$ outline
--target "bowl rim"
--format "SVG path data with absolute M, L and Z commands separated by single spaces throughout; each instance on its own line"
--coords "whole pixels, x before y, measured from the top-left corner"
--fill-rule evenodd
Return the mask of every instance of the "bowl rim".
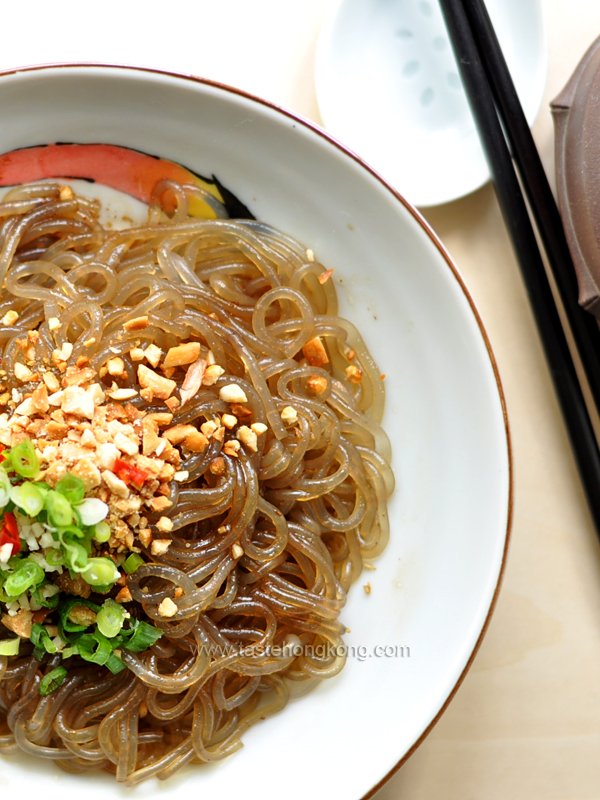
M 495 587 L 483 625 L 467 661 L 446 699 L 433 718 L 411 746 L 388 772 L 368 791 L 362 796 L 361 800 L 370 800 L 408 760 L 428 736 L 450 704 L 471 667 L 487 631 L 496 606 L 506 566 L 514 513 L 514 464 L 512 442 L 506 399 L 498 366 L 485 325 L 469 289 L 445 246 L 422 214 L 378 172 L 352 150 L 343 144 L 319 125 L 298 113 L 239 88 L 207 78 L 152 67 L 100 62 L 57 62 L 25 66 L 0 70 L 0 78 L 23 73 L 43 72 L 51 70 L 100 69 L 157 75 L 175 78 L 210 87 L 247 99 L 278 113 L 302 125 L 346 155 L 374 178 L 408 211 L 440 253 L 465 296 L 478 327 L 491 365 L 501 406 L 506 442 L 508 482 L 506 528 L 501 560 Z

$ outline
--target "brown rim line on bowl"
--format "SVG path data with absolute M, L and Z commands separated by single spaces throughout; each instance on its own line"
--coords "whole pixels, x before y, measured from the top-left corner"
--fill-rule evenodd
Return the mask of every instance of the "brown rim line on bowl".
M 330 155 L 335 151 L 339 158 L 349 161 L 352 169 L 359 172 L 378 198 L 387 197 L 386 204 L 393 198 L 393 204 L 399 204 L 412 221 L 406 224 L 415 236 L 423 235 L 428 241 L 427 246 L 423 245 L 428 252 L 435 250 L 438 256 L 445 264 L 446 273 L 452 276 L 453 291 L 457 288 L 470 312 L 488 360 L 488 366 L 494 381 L 504 429 L 504 445 L 507 456 L 507 472 L 504 514 L 505 525 L 501 546 L 492 571 L 495 576 L 485 600 L 486 610 L 482 620 L 478 619 L 479 628 L 475 641 L 470 643 L 468 657 L 462 659 L 462 663 L 450 686 L 444 687 L 442 703 L 437 702 L 437 707 L 429 710 L 420 731 L 402 757 L 400 762 L 390 767 L 385 778 L 380 775 L 376 784 L 365 796 L 370 796 L 415 749 L 438 719 L 462 680 L 474 656 L 490 618 L 504 566 L 510 526 L 512 502 L 512 460 L 510 454 L 510 443 L 504 398 L 496 365 L 485 330 L 470 296 L 450 258 L 435 235 L 416 210 L 411 206 L 379 176 L 357 157 L 314 125 L 288 112 L 239 90 L 229 88 L 217 83 L 150 70 L 126 68 L 127 74 L 136 73 L 144 75 L 173 78 L 221 92 L 242 101 L 245 110 L 254 103 L 266 112 L 270 119 L 274 114 L 286 128 L 301 129 L 311 142 L 319 141 Z M 66 65 L 57 67 L 39 67 L 5 72 L 0 78 L 25 75 L 48 70 L 97 70 L 98 65 Z M 235 192 L 237 187 L 227 178 L 227 182 Z M 334 216 L 335 224 L 342 228 L 342 223 Z M 257 204 L 258 215 L 260 219 L 260 200 Z M 115 68 L 120 74 L 124 68 Z M 304 241 L 311 238 L 303 235 Z M 414 233 L 416 227 L 421 233 Z

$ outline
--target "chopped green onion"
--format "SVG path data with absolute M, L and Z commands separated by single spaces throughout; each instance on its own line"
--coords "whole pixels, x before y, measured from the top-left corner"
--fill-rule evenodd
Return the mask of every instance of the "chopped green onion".
M 0 656 L 13 656 L 18 654 L 21 640 L 18 636 L 15 638 L 0 640 Z
M 53 609 L 57 607 L 60 599 L 60 592 L 58 591 L 48 596 L 42 596 L 41 590 L 47 586 L 56 586 L 51 583 L 44 583 L 31 592 L 32 597 L 39 606 Z
M 150 647 L 162 637 L 163 633 L 155 627 L 143 621 L 140 621 L 130 639 L 123 645 L 125 648 L 134 652 L 142 652 Z
M 136 553 L 131 553 L 122 565 L 124 570 L 127 574 L 131 574 L 135 572 L 145 562 L 142 556 Z
M 98 631 L 92 634 L 83 634 L 78 638 L 77 643 L 78 653 L 84 660 L 101 665 L 105 665 L 112 653 L 113 647 L 106 637 Z
M 93 529 L 94 535 L 94 540 L 99 543 L 103 543 L 109 540 L 111 535 L 111 529 L 108 523 L 102 521 L 94 525 Z
M 87 498 L 76 505 L 76 511 L 79 515 L 82 523 L 85 527 L 96 525 L 104 520 L 108 514 L 108 505 L 98 498 Z
M 46 560 L 49 565 L 53 567 L 58 566 L 64 564 L 64 559 L 62 554 L 60 550 L 55 548 L 51 548 L 46 553 Z
M 65 496 L 56 491 L 52 490 L 47 493 L 45 500 L 45 507 L 48 513 L 50 523 L 60 528 L 64 528 L 71 525 L 73 520 L 73 514 L 71 505 Z
M 59 666 L 47 674 L 42 680 L 39 687 L 39 694 L 43 696 L 49 695 L 62 685 L 68 673 L 64 667 Z
M 85 547 L 77 542 L 68 542 L 66 540 L 63 544 L 63 548 L 65 552 L 66 560 L 66 564 L 72 571 L 81 573 L 88 566 L 88 556 Z
M 113 584 L 120 578 L 120 573 L 116 568 L 114 562 L 109 558 L 99 557 L 89 559 L 85 568 L 81 570 L 81 574 L 85 581 L 92 586 L 102 586 L 108 584 Z
M 12 467 L 16 473 L 25 478 L 35 478 L 39 472 L 39 460 L 32 442 L 30 439 L 25 439 L 10 450 L 10 460 Z
M 50 653 L 56 653 L 57 649 L 46 629 L 39 623 L 33 623 L 30 639 L 33 645 L 40 648 L 44 651 Z
M 70 618 L 70 614 L 73 608 L 77 606 L 84 606 L 91 609 L 97 614 L 101 607 L 91 601 L 78 597 L 71 597 L 61 603 L 58 610 L 59 614 L 59 631 L 62 637 L 62 631 L 69 633 L 76 633 L 84 631 L 95 622 L 91 622 L 87 625 L 74 623 Z
M 105 664 L 105 665 L 113 674 L 117 674 L 127 668 L 122 659 L 113 652 L 108 659 Z
M 56 491 L 63 495 L 71 504 L 78 504 L 85 498 L 85 486 L 82 480 L 69 472 L 56 484 Z
M 35 562 L 27 558 L 25 559 L 19 559 L 20 563 L 13 573 L 8 576 L 4 585 L 4 591 L 11 597 L 17 597 L 27 590 L 40 584 L 45 578 L 44 570 Z
M 97 617 L 97 623 L 98 629 L 102 634 L 108 638 L 112 638 L 118 634 L 121 630 L 127 613 L 123 607 L 111 599 L 107 599 L 104 603 Z
M 44 495 L 33 483 L 27 482 L 12 487 L 10 494 L 10 499 L 14 502 L 16 506 L 23 510 L 27 516 L 34 518 L 38 516 L 44 506 Z
M 72 646 L 66 647 L 61 651 L 61 655 L 63 660 L 69 658 L 74 655 L 78 655 L 78 649 L 76 645 Z
M 4 508 L 8 503 L 10 499 L 10 493 L 12 486 L 9 478 L 5 471 L 0 470 L 0 508 Z

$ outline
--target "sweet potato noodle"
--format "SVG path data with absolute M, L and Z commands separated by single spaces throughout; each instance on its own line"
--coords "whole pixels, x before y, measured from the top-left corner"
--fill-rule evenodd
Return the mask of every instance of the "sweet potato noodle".
M 135 607 L 165 635 L 145 653 L 121 652 L 128 669 L 116 675 L 74 656 L 64 662 L 69 675 L 58 689 L 44 698 L 38 693 L 41 678 L 60 663 L 59 653 L 38 662 L 27 643 L 18 656 L 0 658 L 0 753 L 11 754 L 19 750 L 53 760 L 70 773 L 101 768 L 132 785 L 154 775 L 164 780 L 186 764 L 216 761 L 238 751 L 246 728 L 284 708 L 291 694 L 298 694 L 318 680 L 336 675 L 344 665 L 340 612 L 364 562 L 382 553 L 388 537 L 386 500 L 393 488 L 389 443 L 380 426 L 384 400 L 382 377 L 353 324 L 339 317 L 334 282 L 303 244 L 259 221 L 230 219 L 211 197 L 218 219 L 189 218 L 186 198 L 198 188 L 162 183 L 156 190 L 147 225 L 121 231 L 101 229 L 96 202 L 63 193 L 59 184 L 45 183 L 12 189 L 0 205 L 0 318 L 11 308 L 20 314 L 17 323 L 0 328 L 3 367 L 10 377 L 22 351 L 18 342 L 28 330 L 39 330 L 36 356 L 47 370 L 52 351 L 72 342 L 71 364 L 84 353 L 97 371 L 117 353 L 124 361 L 130 385 L 137 386 L 136 368 L 128 353 L 135 346 L 157 345 L 164 351 L 182 341 L 200 341 L 226 370 L 214 386 L 204 387 L 175 413 L 173 423 L 200 425 L 230 411 L 218 390 L 233 383 L 243 388 L 253 421 L 269 426 L 254 453 L 242 447 L 236 457 L 224 456 L 226 472 L 217 477 L 207 469 L 224 445 L 213 438 L 204 453 L 188 453 L 180 468 L 190 473 L 185 484 L 172 483 L 172 546 L 159 558 L 142 549 L 145 562 L 128 580 Z M 329 360 L 323 367 L 310 366 L 301 348 L 317 336 L 325 345 Z M 161 618 L 157 607 L 178 586 L 177 613 L 169 619 Z M 147 314 L 149 325 L 141 330 L 125 330 L 124 322 Z M 165 411 L 164 402 L 147 403 L 139 396 L 130 402 L 147 411 Z M 297 424 L 286 426 L 280 412 L 291 405 L 298 414 Z M 322 378 L 318 394 L 306 387 L 308 378 Z M 359 368 L 360 381 L 347 379 L 348 365 Z M 51 331 L 48 320 L 59 316 L 62 327 Z M 244 548 L 241 558 L 231 555 L 234 542 Z

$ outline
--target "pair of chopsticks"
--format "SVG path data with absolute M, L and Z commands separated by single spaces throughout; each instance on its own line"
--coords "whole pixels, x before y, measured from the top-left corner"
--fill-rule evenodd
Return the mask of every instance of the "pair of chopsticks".
M 439 0 L 464 86 L 487 159 L 499 204 L 518 260 L 549 366 L 596 531 L 600 537 L 600 452 L 584 397 L 522 190 L 523 186 L 563 307 L 596 410 L 600 411 L 600 331 L 594 317 L 579 306 L 576 276 L 558 209 L 483 0 Z

